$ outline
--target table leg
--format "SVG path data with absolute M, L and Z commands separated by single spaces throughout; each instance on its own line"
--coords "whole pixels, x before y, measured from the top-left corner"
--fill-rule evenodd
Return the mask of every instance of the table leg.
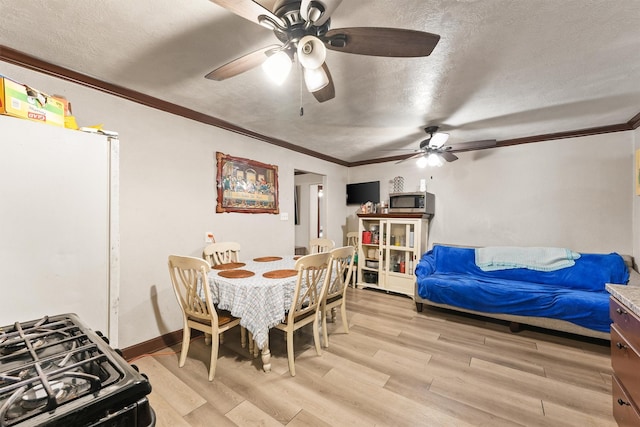
M 269 347 L 269 342 L 267 337 L 267 341 L 261 352 L 261 356 L 263 364 L 263 369 L 266 373 L 271 371 L 271 366 L 270 359 L 271 355 Z
M 253 338 L 253 334 L 250 332 L 248 332 L 248 349 L 249 353 L 253 358 L 257 357 L 257 348 L 255 348 L 255 343 Z

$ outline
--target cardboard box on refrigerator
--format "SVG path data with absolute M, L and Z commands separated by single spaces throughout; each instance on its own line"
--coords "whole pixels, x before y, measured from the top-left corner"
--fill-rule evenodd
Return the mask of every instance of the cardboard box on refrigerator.
M 45 94 L 25 85 L 16 82 L 4 77 L 0 76 L 0 114 L 8 115 L 63 127 L 64 125 L 64 103 L 55 98 Z

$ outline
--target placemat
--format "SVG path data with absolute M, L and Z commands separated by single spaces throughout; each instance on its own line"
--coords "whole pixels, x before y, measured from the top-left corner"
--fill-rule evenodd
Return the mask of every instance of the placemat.
M 239 268 L 244 266 L 247 264 L 240 262 L 235 262 L 233 263 L 219 264 L 212 267 L 213 269 L 220 270 L 226 270 Z
M 265 272 L 262 277 L 269 278 L 282 278 L 291 277 L 297 275 L 298 271 L 293 269 L 283 269 L 279 270 L 276 270 Z
M 233 270 L 224 270 L 219 272 L 218 275 L 219 276 L 227 278 L 244 278 L 254 276 L 255 274 L 254 272 L 247 270 L 235 270 L 231 269 Z
M 266 256 L 268 257 L 264 257 L 254 258 L 253 261 L 258 262 L 266 262 L 277 261 L 282 259 L 282 257 L 276 256 Z
M 294 255 L 293 260 L 297 260 L 301 258 L 301 256 L 295 256 Z

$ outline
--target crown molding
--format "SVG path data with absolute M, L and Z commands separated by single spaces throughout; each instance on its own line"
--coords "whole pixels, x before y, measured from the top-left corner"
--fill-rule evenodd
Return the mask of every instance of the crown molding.
M 282 140 L 257 133 L 218 118 L 189 109 L 118 85 L 112 84 L 48 62 L 11 48 L 0 45 L 0 60 L 6 62 L 81 85 L 105 93 L 113 95 L 152 108 L 216 127 L 316 158 L 340 165 L 350 167 L 403 160 L 412 155 L 394 156 L 353 162 L 349 162 L 307 149 Z M 519 138 L 498 141 L 495 147 L 503 147 L 545 141 L 625 131 L 637 129 L 640 125 L 640 112 L 625 123 L 555 133 L 536 135 Z

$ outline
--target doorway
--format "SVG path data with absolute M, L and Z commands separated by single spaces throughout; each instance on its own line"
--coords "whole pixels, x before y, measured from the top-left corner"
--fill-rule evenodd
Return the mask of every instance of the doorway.
M 316 237 L 326 237 L 326 224 L 327 212 L 325 175 L 318 174 L 311 172 L 299 170 L 294 170 L 294 180 L 296 200 L 295 207 L 296 211 L 295 215 L 298 220 L 295 225 L 295 242 L 296 252 L 300 252 L 302 248 L 306 248 L 307 254 L 309 240 Z

